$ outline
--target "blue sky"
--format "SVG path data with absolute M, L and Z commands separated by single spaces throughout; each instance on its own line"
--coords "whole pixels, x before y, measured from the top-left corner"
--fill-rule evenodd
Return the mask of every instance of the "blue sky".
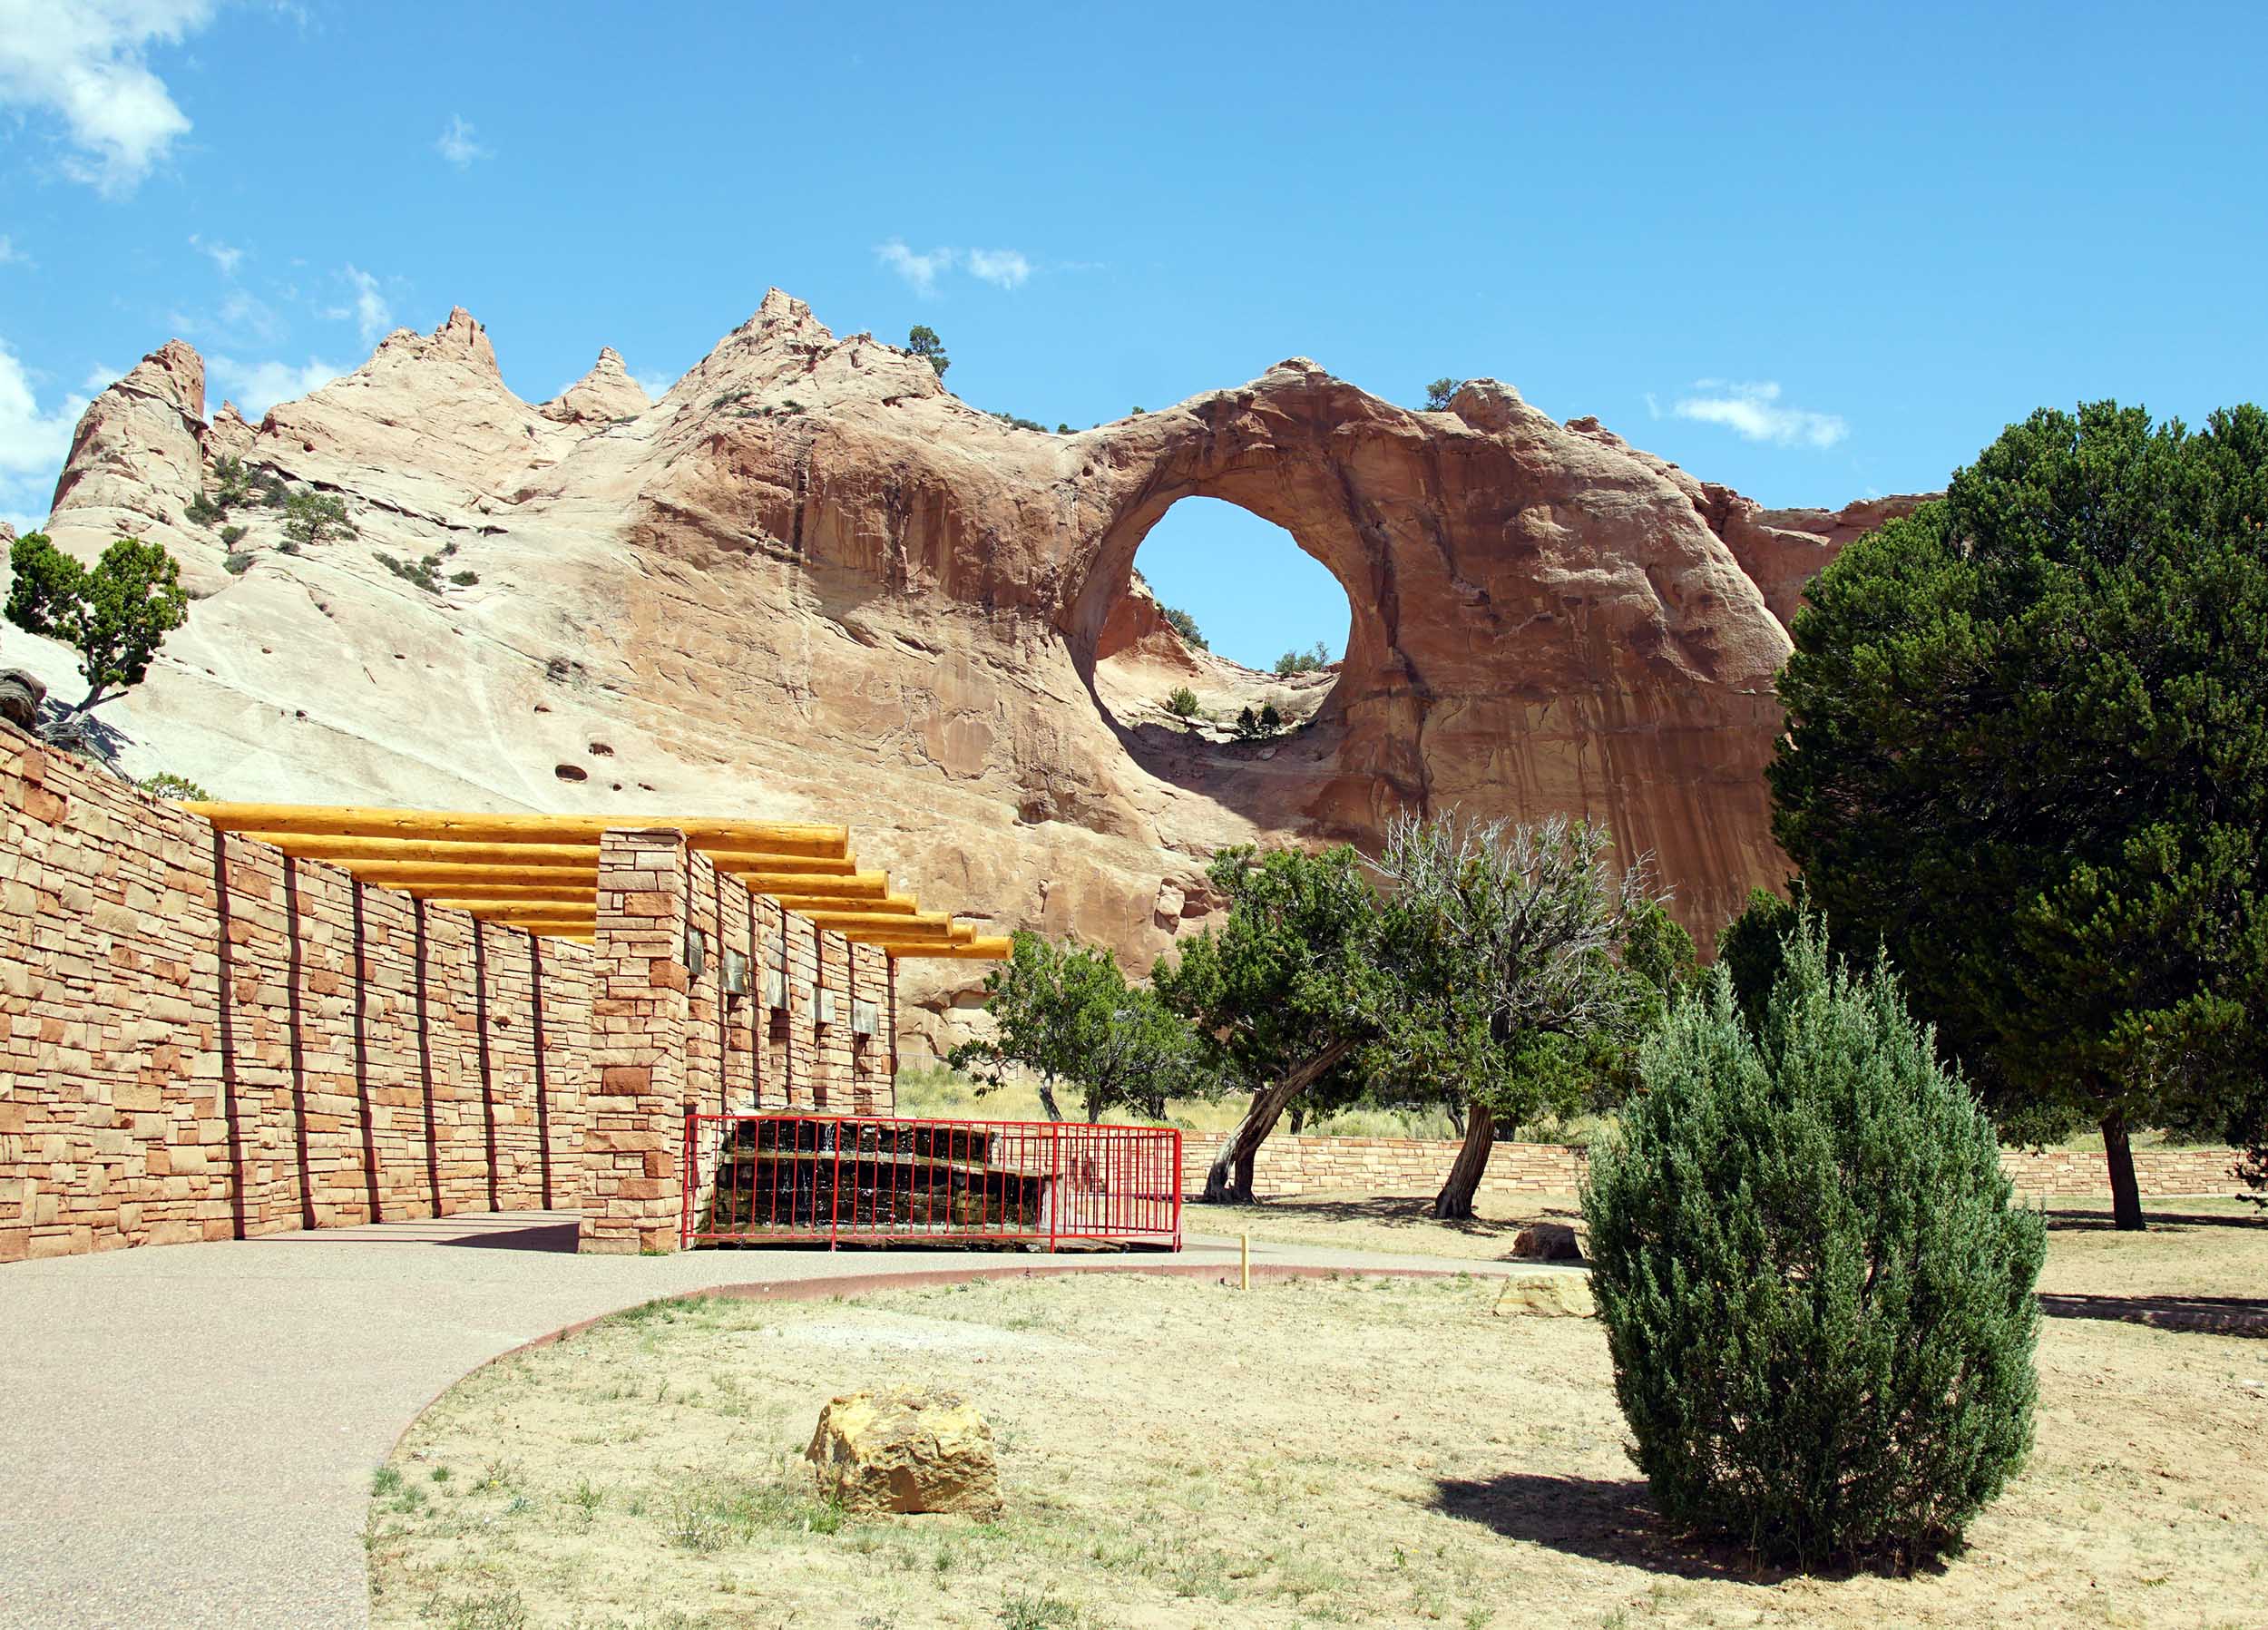
M 1432 376 L 1495 375 L 1559 417 L 1590 413 L 1665 456 L 1777 505 L 1928 487 L 2031 406 L 2109 395 L 2187 417 L 2263 393 L 2268 310 L 2268 28 L 2258 7 L 963 6 L 220 4 L 218 0 L 0 1 L 0 515 L 40 515 L 83 397 L 174 334 L 205 352 L 220 393 L 260 400 L 356 366 L 389 326 L 433 327 L 457 303 L 485 321 L 515 390 L 549 396 L 611 343 L 643 378 L 673 378 L 779 284 L 840 332 L 938 327 L 955 358 L 949 383 L 977 405 L 1082 425 L 1246 378 L 1296 353 L 1386 396 L 1414 403 Z M 1256 660 L 1344 626 L 1334 587 L 1287 572 L 1258 523 L 1201 522 L 1185 503 L 1139 563 L 1236 655 Z

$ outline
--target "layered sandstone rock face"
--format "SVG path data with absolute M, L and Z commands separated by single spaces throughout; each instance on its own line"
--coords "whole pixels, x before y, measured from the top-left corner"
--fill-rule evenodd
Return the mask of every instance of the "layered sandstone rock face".
M 1469 384 L 1447 413 L 1410 413 L 1292 358 L 1246 385 L 1074 435 L 1016 429 L 957 400 L 923 361 L 862 334 L 839 339 L 777 290 L 656 403 L 610 352 L 558 399 L 530 405 L 503 386 L 485 332 L 461 309 L 431 334 L 395 333 L 357 372 L 248 426 L 228 408 L 207 419 L 197 354 L 171 341 L 89 406 L 58 492 L 52 534 L 87 559 L 124 529 L 172 548 L 199 601 L 143 687 L 110 711 L 135 770 L 172 769 L 224 797 L 843 819 L 857 829 L 861 859 L 976 917 L 1108 943 L 1139 970 L 1210 908 L 1203 864 L 1224 843 L 1374 837 L 1396 809 L 1589 816 L 1609 823 L 1624 856 L 1651 853 L 1688 925 L 1706 933 L 1784 866 L 1769 836 L 1762 770 L 1781 722 L 1771 688 L 1801 586 L 1874 512 L 1767 512 L 1632 448 L 1588 419 L 1560 425 L 1494 381 Z M 1131 572 L 1143 534 L 1182 496 L 1224 498 L 1284 527 L 1346 587 L 1354 617 L 1344 660 L 1322 676 L 1284 682 L 1182 648 Z M 250 569 L 230 575 L 217 534 L 181 518 L 219 455 L 345 497 L 359 535 L 285 553 L 273 511 L 239 513 Z M 1180 683 L 1218 713 L 1274 698 L 1299 727 L 1265 747 L 1180 728 L 1159 704 Z M 904 988 L 948 1029 L 982 966 L 907 963 Z M 437 591 L 387 565 L 432 561 Z M 51 682 L 69 676 L 52 647 L 31 660 Z

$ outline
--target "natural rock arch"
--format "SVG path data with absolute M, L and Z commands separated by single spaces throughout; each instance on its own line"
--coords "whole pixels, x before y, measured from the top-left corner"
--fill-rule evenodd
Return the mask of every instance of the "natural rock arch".
M 1770 512 L 1633 448 L 1589 419 L 1558 424 L 1489 380 L 1466 386 L 1448 413 L 1408 412 L 1295 358 L 1247 384 L 1071 435 L 1011 425 L 952 396 L 925 362 L 862 334 L 837 337 L 780 291 L 650 403 L 611 356 L 552 404 L 525 404 L 504 386 L 484 331 L 461 310 L 428 335 L 392 334 L 359 370 L 248 425 L 225 406 L 207 417 L 200 361 L 175 341 L 95 399 L 79 427 L 49 530 L 88 559 L 125 529 L 179 554 L 198 610 L 120 715 L 176 772 L 245 798 L 631 812 L 652 806 L 849 821 L 863 855 L 923 892 L 990 904 L 992 922 L 1109 943 L 1138 969 L 1207 911 L 1203 859 L 1225 843 L 1374 836 L 1395 807 L 1606 820 L 1628 854 L 1652 850 L 1686 922 L 1704 936 L 1786 867 L 1771 838 L 1762 771 L 1782 724 L 1771 687 L 1802 585 L 1851 536 L 1911 503 Z M 1094 669 L 1143 533 L 1181 496 L 1224 499 L 1284 528 L 1347 590 L 1350 639 L 1326 717 L 1265 765 L 1224 776 L 1136 753 L 1093 704 Z M 217 537 L 180 519 L 221 453 L 348 499 L 360 538 L 231 576 Z M 378 561 L 450 548 L 478 584 L 442 598 L 408 591 Z M 946 1013 L 973 973 L 914 968 L 910 994 Z M 617 747 L 607 775 L 571 785 L 553 774 L 597 738 Z

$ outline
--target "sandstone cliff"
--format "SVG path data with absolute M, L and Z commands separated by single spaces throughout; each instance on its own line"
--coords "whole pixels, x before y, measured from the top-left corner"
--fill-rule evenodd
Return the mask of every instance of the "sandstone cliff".
M 959 402 L 923 361 L 862 334 L 840 339 L 779 290 L 655 403 L 611 352 L 552 403 L 527 405 L 505 387 L 482 327 L 459 309 L 430 335 L 396 332 L 358 371 L 247 426 L 230 408 L 207 417 L 198 354 L 171 341 L 88 407 L 57 492 L 52 534 L 86 558 L 126 529 L 173 549 L 200 602 L 140 691 L 107 709 L 136 771 L 170 768 L 224 796 L 542 809 L 744 813 L 852 822 L 864 859 L 977 916 L 1107 942 L 1139 967 L 1207 908 L 1203 861 L 1216 845 L 1271 836 L 1369 839 L 1397 807 L 1589 815 L 1609 822 L 1626 855 L 1652 852 L 1688 923 L 1706 934 L 1756 885 L 1780 877 L 1760 773 L 1780 724 L 1771 688 L 1801 585 L 1851 536 L 1894 509 L 1769 512 L 1632 448 L 1589 419 L 1560 425 L 1492 380 L 1468 384 L 1448 413 L 1410 413 L 1294 357 L 1246 385 L 1073 435 L 1021 430 Z M 1182 648 L 1132 577 L 1136 547 L 1173 502 L 1192 494 L 1227 499 L 1283 526 L 1346 586 L 1354 615 L 1344 659 L 1326 674 L 1283 682 Z M 284 553 L 274 511 L 242 512 L 250 568 L 231 576 L 216 533 L 181 518 L 217 456 L 225 454 L 347 501 L 358 535 Z M 1156 705 L 1178 682 L 1220 708 L 1274 696 L 1301 727 L 1265 747 L 1177 728 Z M 907 965 L 907 990 L 941 1015 L 971 1000 L 981 965 Z M 67 678 L 68 659 L 15 638 L 7 659 Z

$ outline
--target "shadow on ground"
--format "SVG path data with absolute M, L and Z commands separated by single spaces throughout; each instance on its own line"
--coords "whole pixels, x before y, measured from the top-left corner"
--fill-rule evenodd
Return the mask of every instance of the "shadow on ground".
M 1272 1216 L 1309 1219 L 1320 1222 L 1355 1223 L 1437 1230 L 1491 1239 L 1501 1236 L 1508 1243 L 1521 1228 L 1539 1221 L 1575 1222 L 1581 1215 L 1577 1207 L 1540 1205 L 1522 1208 L 1517 1215 L 1445 1221 L 1432 1216 L 1432 1196 L 1418 1196 L 1320 1197 L 1309 1195 L 1260 1198 L 1251 1208 Z M 1213 1208 L 1193 1208 L 1185 1215 L 1199 1217 Z M 1219 1207 L 1224 1215 L 1237 1208 Z
M 2177 1232 L 2195 1227 L 2231 1228 L 2268 1228 L 2268 1214 L 2261 1215 L 2167 1213 L 2146 1208 L 2145 1216 L 2148 1230 Z M 2113 1230 L 2113 1215 L 2107 1210 L 2048 1209 L 2044 1214 L 2050 1232 L 2107 1232 Z
M 1653 1509 L 1645 1480 L 1635 1477 L 1617 1479 L 1510 1473 L 1483 1479 L 1440 1479 L 1433 1505 L 1445 1515 L 1481 1523 L 1505 1537 L 1525 1540 L 1591 1560 L 1683 1578 L 1771 1586 L 1797 1576 L 1829 1580 L 1851 1578 L 1866 1570 L 1840 1566 L 1794 1569 L 1769 1565 L 1750 1549 L 1722 1541 L 1711 1542 L 1668 1529 Z M 1933 1574 L 1942 1571 L 1942 1562 L 1932 1562 L 1912 1571 Z M 1886 1563 L 1880 1571 L 1896 1572 Z
M 2268 1298 L 2188 1295 L 2113 1295 L 2047 1293 L 2038 1297 L 2043 1313 L 2051 1317 L 2134 1323 L 2164 1329 L 2262 1338 L 2268 1338 Z
M 1687 1578 L 1770 1585 L 1787 1576 L 1734 1547 L 1706 1544 L 1667 1531 L 1650 1506 L 1647 1483 L 1637 1477 L 1618 1479 L 1509 1473 L 1489 1479 L 1438 1480 L 1434 1506 L 1446 1515 L 1485 1525 L 1498 1534 L 1596 1561 Z

